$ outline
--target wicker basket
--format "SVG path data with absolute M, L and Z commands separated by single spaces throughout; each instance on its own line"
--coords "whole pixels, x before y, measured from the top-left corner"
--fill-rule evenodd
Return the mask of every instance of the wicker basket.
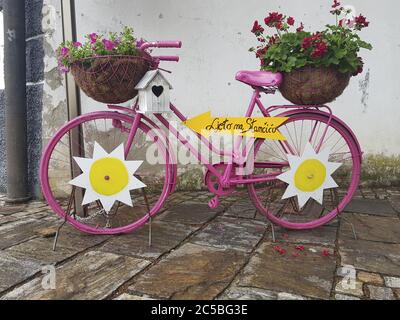
M 348 86 L 351 75 L 341 73 L 334 68 L 317 67 L 307 66 L 283 75 L 283 81 L 279 88 L 280 91 L 285 98 L 291 102 L 298 105 L 319 105 L 328 103 L 332 101 L 342 94 L 345 88 Z
M 100 57 L 87 58 L 74 62 L 71 67 L 71 71 L 78 86 L 90 97 L 99 102 L 103 103 L 116 104 L 125 102 L 133 98 L 138 94 L 135 88 L 136 85 L 150 68 L 151 62 L 148 57 L 142 56 L 98 56 Z

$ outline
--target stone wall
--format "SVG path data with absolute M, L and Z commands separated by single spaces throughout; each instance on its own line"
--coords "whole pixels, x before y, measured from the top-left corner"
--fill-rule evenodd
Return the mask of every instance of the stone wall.
M 43 32 L 42 31 L 42 14 L 43 0 L 25 0 L 26 20 L 26 60 L 27 68 L 26 77 L 27 85 L 26 89 L 27 101 L 27 126 L 28 158 L 28 178 L 31 194 L 36 197 L 40 195 L 39 180 L 38 176 L 39 164 L 42 147 L 42 140 L 41 136 L 42 128 L 42 120 L 41 118 L 42 110 L 44 67 Z M 2 92 L 0 100 L 0 150 L 5 150 L 5 109 L 3 93 Z M 0 156 L 0 192 L 6 192 L 6 164 L 5 151 Z

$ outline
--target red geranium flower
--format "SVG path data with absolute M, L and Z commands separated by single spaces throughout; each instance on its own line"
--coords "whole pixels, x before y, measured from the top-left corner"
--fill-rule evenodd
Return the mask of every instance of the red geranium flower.
M 358 17 L 355 17 L 356 28 L 361 29 L 365 27 L 368 27 L 369 25 L 369 23 L 363 15 L 359 15 Z
M 302 22 L 301 21 L 300 26 L 295 30 L 298 32 L 302 32 L 304 30 L 304 26 Z
M 340 6 L 341 4 L 339 1 L 335 0 L 334 1 L 334 5 L 333 3 L 332 8 L 336 8 Z
M 303 245 L 299 245 L 295 247 L 296 250 L 303 251 L 305 250 L 305 247 Z
M 268 14 L 270 15 L 264 19 L 265 24 L 270 27 L 275 27 L 277 22 L 282 22 L 283 16 L 284 15 L 277 12 L 273 12 Z
M 306 50 L 312 48 L 312 50 L 310 54 L 311 57 L 316 58 L 324 56 L 326 54 L 328 47 L 326 43 L 324 41 L 322 37 L 321 33 L 318 32 L 316 33 L 310 37 L 308 37 L 304 38 L 301 47 Z
M 264 28 L 259 24 L 257 20 L 256 20 L 253 25 L 253 27 L 251 31 L 253 33 L 257 35 L 259 35 L 264 32 Z
M 265 55 L 268 49 L 268 47 L 263 47 L 259 48 L 256 52 L 256 56 L 257 58 L 261 58 L 264 54 Z
M 327 47 L 328 48 L 325 42 L 318 42 L 316 45 L 316 47 L 311 54 L 311 57 L 316 58 L 316 57 L 320 57 L 324 56 L 327 51 Z
M 313 37 L 307 37 L 305 38 L 304 38 L 302 43 L 301 45 L 303 49 L 307 49 L 311 47 L 313 43 Z
M 274 36 L 270 37 L 269 41 L 269 45 L 273 45 L 273 44 L 277 43 L 277 42 L 279 38 L 279 36 L 277 35 L 272 35 Z
M 293 17 L 289 17 L 287 20 L 288 25 L 293 26 L 295 22 L 295 19 Z

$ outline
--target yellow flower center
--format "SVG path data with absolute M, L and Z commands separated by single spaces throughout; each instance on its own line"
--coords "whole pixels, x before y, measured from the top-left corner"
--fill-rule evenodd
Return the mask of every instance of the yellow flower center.
M 323 184 L 325 180 L 326 176 L 326 168 L 324 164 L 320 161 L 316 159 L 309 159 L 302 162 L 296 171 L 294 178 L 295 185 L 298 190 L 305 192 L 312 192 L 320 188 Z
M 128 171 L 126 167 L 122 161 L 116 158 L 111 158 L 109 157 L 96 160 L 92 165 L 90 171 L 89 176 L 90 182 L 92 187 L 95 192 L 101 195 L 108 196 L 114 195 L 120 192 L 128 185 L 129 179 L 129 175 Z

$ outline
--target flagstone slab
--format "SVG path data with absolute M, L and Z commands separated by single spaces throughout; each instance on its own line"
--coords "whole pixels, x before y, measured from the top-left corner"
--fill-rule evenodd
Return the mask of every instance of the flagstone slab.
M 35 231 L 43 227 L 47 227 L 54 224 L 50 221 L 42 220 L 30 219 L 24 219 L 12 222 L 6 224 L 0 225 L 0 249 L 4 249 L 11 246 L 15 245 L 21 242 L 26 241 L 33 238 L 37 236 Z
M 7 205 L 3 206 L 0 206 L 0 214 L 5 215 L 10 215 L 18 212 L 22 212 L 25 210 L 26 206 L 24 205 L 20 205 L 12 206 Z
M 56 289 L 52 290 L 43 289 L 42 284 L 42 277 L 38 277 L 15 289 L 3 296 L 2 299 L 35 300 L 74 299 L 104 299 L 114 292 L 121 285 L 147 266 L 149 262 L 144 260 L 102 252 L 90 251 L 83 255 L 64 264 L 56 269 Z
M 60 230 L 59 237 L 57 243 L 57 248 L 59 247 L 68 248 L 76 250 L 84 250 L 100 244 L 108 239 L 113 236 L 103 235 L 95 235 L 84 233 L 67 224 Z M 40 235 L 44 228 L 38 230 L 37 234 Z M 54 238 L 50 237 L 51 245 L 52 245 Z
M 0 292 L 4 291 L 18 284 L 32 276 L 41 270 L 41 264 L 37 261 L 24 260 L 14 256 L 9 253 L 0 250 Z
M 329 298 L 336 266 L 336 262 L 333 256 L 321 256 L 322 247 L 314 247 L 315 253 L 308 251 L 306 255 L 304 254 L 298 257 L 294 257 L 289 254 L 280 254 L 274 250 L 275 243 L 264 242 L 257 250 L 248 263 L 239 277 L 238 282 L 239 286 L 260 288 L 265 290 L 280 291 L 291 293 L 298 295 L 325 299 Z
M 354 199 L 346 206 L 345 210 L 346 212 L 359 213 L 374 215 L 381 216 L 386 216 L 393 217 L 398 215 L 391 206 L 390 201 L 386 200 L 370 199 Z
M 149 297 L 141 296 L 132 295 L 125 293 L 123 293 L 113 300 L 154 300 L 150 298 Z
M 168 223 L 160 221 L 156 221 L 152 223 L 152 243 L 149 247 L 149 225 L 147 224 L 131 233 L 126 235 L 114 236 L 102 246 L 99 250 L 123 255 L 146 258 L 147 259 L 155 259 L 164 253 L 169 251 L 175 247 L 193 232 L 197 229 L 195 227 L 173 223 Z
M 242 252 L 234 250 L 217 248 L 186 243 L 157 264 L 138 277 L 133 285 L 128 288 L 132 294 L 145 294 L 156 297 L 168 299 L 213 299 L 227 287 L 245 262 L 246 255 Z
M 58 263 L 63 261 L 72 256 L 80 251 L 80 250 L 76 248 L 72 248 L 64 247 L 61 245 L 57 247 L 57 250 L 53 251 L 52 249 L 53 243 L 52 239 L 46 238 L 34 238 L 34 239 L 27 241 L 9 248 L 3 251 L 19 260 L 24 261 L 31 261 L 36 263 L 40 265 L 46 265 Z
M 350 223 L 352 223 L 356 233 L 357 239 L 364 240 L 385 242 L 396 243 L 400 243 L 400 219 L 396 217 L 385 217 L 350 213 L 346 215 L 346 220 L 342 220 L 341 222 L 339 234 L 339 239 L 354 239 L 352 229 Z
M 395 211 L 398 211 L 396 212 L 400 213 L 400 194 L 393 194 L 395 195 L 391 195 L 389 199 L 390 202 Z
M 237 219 L 222 217 L 214 220 L 203 230 L 194 237 L 190 242 L 202 245 L 207 245 L 222 248 L 236 249 L 250 253 L 263 236 L 265 231 L 265 225 L 256 221 L 250 221 L 241 219 Z
M 278 295 L 276 292 L 254 288 L 250 288 L 233 286 L 226 290 L 217 300 L 278 300 Z
M 223 211 L 222 207 L 215 209 L 210 209 L 207 204 L 201 203 L 190 202 L 186 202 L 177 205 L 161 214 L 158 218 L 162 221 L 179 223 L 193 225 L 203 224 L 211 220 L 214 216 Z
M 266 218 L 260 214 L 256 208 L 254 206 L 252 202 L 248 201 L 238 201 L 233 204 L 228 208 L 224 214 L 224 216 L 228 216 L 238 218 L 236 217 L 250 219 L 254 219 L 262 221 L 266 221 Z
M 373 286 L 372 285 L 368 285 L 367 287 L 369 291 L 370 299 L 375 300 L 395 300 L 395 297 L 393 292 L 390 288 Z
M 303 244 L 316 244 L 326 246 L 334 246 L 336 240 L 337 228 L 330 226 L 322 226 L 317 228 L 308 230 L 290 230 L 278 227 L 275 227 L 275 240 L 278 242 L 290 243 Z M 273 233 L 269 232 L 268 237 L 270 239 L 272 239 L 272 234 Z
M 341 261 L 342 265 L 349 265 L 353 266 L 357 269 L 369 272 L 398 276 L 400 275 L 400 244 L 385 243 L 379 242 L 360 240 L 339 240 L 339 253 L 341 257 Z
M 59 263 L 69 258 L 79 251 L 59 246 L 56 251 L 52 251 L 52 241 L 48 239 L 38 238 L 33 239 L 11 247 L 5 250 L 0 252 L 0 292 L 8 288 L 17 284 L 35 274 L 42 271 L 42 267 Z

